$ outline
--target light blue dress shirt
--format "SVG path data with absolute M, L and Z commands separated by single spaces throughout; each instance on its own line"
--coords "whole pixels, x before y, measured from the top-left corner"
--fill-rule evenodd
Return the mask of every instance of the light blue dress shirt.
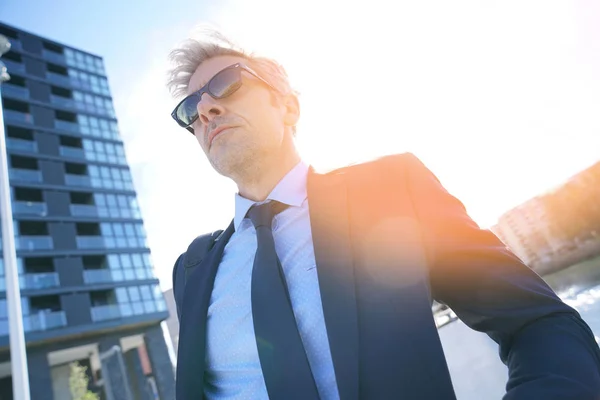
M 207 323 L 205 394 L 207 399 L 242 399 L 255 400 L 268 398 L 255 339 L 251 307 L 251 276 L 257 244 L 256 232 L 250 220 L 244 217 L 254 202 L 236 195 L 235 204 L 234 233 L 226 246 L 215 280 L 210 300 Z M 266 200 L 276 200 L 290 206 L 274 218 L 273 229 L 276 250 L 284 270 L 295 317 L 321 400 L 339 399 L 332 359 L 324 320 L 311 232 L 306 185 L 308 166 L 301 161 L 278 183 Z

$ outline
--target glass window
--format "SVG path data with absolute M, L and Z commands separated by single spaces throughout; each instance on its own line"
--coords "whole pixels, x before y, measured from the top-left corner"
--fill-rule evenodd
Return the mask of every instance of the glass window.
M 132 302 L 136 302 L 140 300 L 140 295 L 139 290 L 137 286 L 131 286 L 127 288 L 128 290 L 129 296 Z
M 152 294 L 149 286 L 144 285 L 139 287 L 140 289 L 141 296 L 143 300 L 151 300 L 152 298 Z
M 151 263 L 150 253 L 143 253 L 144 263 L 145 266 L 148 267 L 152 267 L 152 261 Z
M 5 319 L 9 318 L 8 317 L 7 310 L 7 303 L 5 299 L 0 299 L 0 318 Z
M 89 125 L 89 121 L 88 117 L 87 117 L 83 115 L 78 115 L 78 121 L 80 125 L 84 125 L 85 126 Z
M 121 268 L 119 257 L 117 254 L 110 254 L 108 255 L 108 259 L 109 267 L 112 269 L 116 269 Z
M 135 253 L 131 255 L 132 257 L 132 262 L 134 267 L 142 267 L 144 266 L 143 261 L 141 254 L 137 253 Z
M 101 231 L 103 236 L 114 236 L 111 225 L 110 223 L 101 223 Z
M 117 301 L 120 303 L 126 303 L 129 301 L 126 288 L 121 287 L 116 289 L 116 293 Z
M 89 176 L 95 178 L 95 177 L 99 177 L 99 171 L 98 167 L 93 165 L 89 165 L 88 168 L 88 170 Z
M 112 194 L 108 194 L 106 195 L 107 201 L 107 203 L 109 207 L 113 208 L 117 206 L 116 195 Z
M 130 237 L 134 237 L 136 236 L 133 224 L 129 223 L 125 224 L 124 223 L 125 232 L 125 236 Z
M 121 237 L 125 236 L 124 235 L 124 230 L 122 224 L 118 223 L 113 223 L 114 236 Z
M 95 195 L 94 193 L 95 204 L 98 206 L 104 207 L 106 204 L 106 199 L 104 194 L 96 193 Z
M 121 264 L 123 268 L 130 268 L 132 267 L 131 260 L 129 254 L 121 254 L 120 257 Z

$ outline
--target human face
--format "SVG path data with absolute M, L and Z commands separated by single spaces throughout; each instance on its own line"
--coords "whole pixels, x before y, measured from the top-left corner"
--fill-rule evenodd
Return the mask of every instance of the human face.
M 197 105 L 199 118 L 191 125 L 196 137 L 212 166 L 220 173 L 226 176 L 233 177 L 248 169 L 255 170 L 257 165 L 280 153 L 286 141 L 286 126 L 290 122 L 289 107 L 285 101 L 277 101 L 273 89 L 260 80 L 250 74 L 242 72 L 242 85 L 231 95 L 218 100 L 205 93 Z M 207 60 L 200 65 L 192 76 L 188 86 L 188 94 L 195 92 L 205 85 L 214 75 L 226 68 L 237 63 L 248 64 L 248 60 L 235 56 L 219 56 Z

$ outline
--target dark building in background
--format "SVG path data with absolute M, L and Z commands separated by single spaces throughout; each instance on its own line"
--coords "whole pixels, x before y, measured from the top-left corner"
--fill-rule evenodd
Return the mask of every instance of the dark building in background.
M 160 323 L 168 317 L 167 307 L 153 270 L 142 221 L 113 106 L 102 58 L 0 23 L 0 33 L 8 38 L 13 47 L 2 58 L 12 78 L 1 87 L 15 233 L 31 395 L 32 399 L 69 399 L 69 363 L 76 361 L 88 367 L 92 389 L 103 392 L 103 399 L 151 399 L 156 390 L 162 399 L 174 399 L 174 381 L 173 368 Z M 5 400 L 11 389 L 10 364 L 4 269 L 0 259 L 0 396 Z
M 535 197 L 503 214 L 496 225 L 492 229 L 522 260 L 540 274 L 545 275 L 563 269 L 581 261 L 597 256 L 600 252 L 600 161 L 577 174 L 553 190 Z

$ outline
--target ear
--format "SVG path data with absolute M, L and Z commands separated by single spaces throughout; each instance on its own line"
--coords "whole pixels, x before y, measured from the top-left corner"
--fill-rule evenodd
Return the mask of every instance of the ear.
M 288 94 L 282 99 L 283 113 L 284 111 L 283 120 L 285 125 L 291 127 L 296 125 L 299 119 L 300 115 L 300 107 L 298 99 L 295 94 Z

